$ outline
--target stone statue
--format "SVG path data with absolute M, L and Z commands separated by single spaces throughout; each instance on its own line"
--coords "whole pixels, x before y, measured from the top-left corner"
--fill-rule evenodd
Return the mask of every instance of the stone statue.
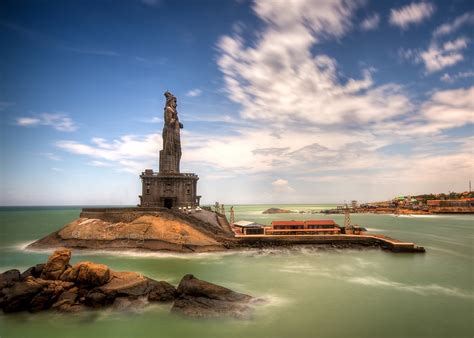
M 166 172 L 179 173 L 180 160 L 182 154 L 181 150 L 180 131 L 183 127 L 183 124 L 179 122 L 176 97 L 167 90 L 164 94 L 166 98 L 166 102 L 164 110 L 164 125 L 162 134 L 163 142 L 163 150 L 160 151 L 160 172 Z

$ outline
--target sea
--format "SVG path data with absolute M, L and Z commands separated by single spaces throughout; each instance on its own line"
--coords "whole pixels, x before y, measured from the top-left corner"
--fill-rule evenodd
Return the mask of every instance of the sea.
M 0 314 L 0 338 L 29 337 L 61 338 L 74 337 L 180 337 L 206 338 L 217 337 L 255 337 L 284 338 L 325 337 L 474 337 L 474 215 L 460 215 L 396 216 L 392 215 L 351 214 L 351 222 L 366 228 L 371 232 L 415 243 L 425 247 L 426 253 L 394 253 L 377 249 L 325 249 L 307 246 L 288 249 L 261 249 L 235 252 L 184 254 L 161 252 L 154 253 L 91 251 L 77 251 L 73 253 L 72 263 L 85 260 L 103 263 L 118 271 L 135 271 L 158 280 L 164 280 L 177 285 L 183 276 L 190 273 L 197 277 L 262 299 L 247 318 L 192 319 L 170 313 L 171 304 L 151 304 L 144 308 L 126 312 L 119 312 L 108 309 L 77 314 L 61 314 L 56 312 Z M 16 268 L 23 270 L 35 264 L 45 262 L 51 251 L 33 251 L 24 249 L 29 243 L 56 230 L 79 216 L 80 207 L 0 207 L 0 271 Z M 302 214 L 261 214 L 266 208 L 275 207 L 299 211 L 318 211 L 334 205 L 234 205 L 236 221 L 247 220 L 267 224 L 276 219 L 332 219 L 342 226 L 345 215 Z

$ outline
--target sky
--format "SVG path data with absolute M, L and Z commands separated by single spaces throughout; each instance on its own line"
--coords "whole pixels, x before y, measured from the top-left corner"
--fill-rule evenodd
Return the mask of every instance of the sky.
M 473 57 L 474 5 L 473 1 L 277 0 L 179 1 L 173 0 L 0 1 L 0 92 L 1 188 L 0 205 L 137 205 L 141 187 L 138 175 L 148 167 L 157 171 L 166 89 L 177 97 L 179 118 L 184 125 L 181 136 L 183 154 L 180 170 L 199 174 L 198 191 L 204 204 L 218 201 L 225 204 L 276 203 L 338 203 L 355 199 L 362 202 L 384 200 L 399 195 L 468 190 L 474 171 L 473 155 L 474 81 Z

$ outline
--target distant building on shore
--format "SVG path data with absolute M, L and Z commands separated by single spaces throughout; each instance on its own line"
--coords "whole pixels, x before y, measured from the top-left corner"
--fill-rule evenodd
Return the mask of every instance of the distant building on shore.
M 336 235 L 341 233 L 341 230 L 333 220 L 316 220 L 296 221 L 292 220 L 290 221 L 272 221 L 271 227 L 265 229 L 265 235 Z

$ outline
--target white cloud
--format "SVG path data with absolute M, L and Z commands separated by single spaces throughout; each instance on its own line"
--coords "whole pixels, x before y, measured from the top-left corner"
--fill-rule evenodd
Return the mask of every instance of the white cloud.
M 296 191 L 288 184 L 290 183 L 286 180 L 279 178 L 272 182 L 271 184 L 273 188 L 274 193 L 280 194 L 278 193 L 290 193 Z
M 219 41 L 218 46 L 221 55 L 217 63 L 223 73 L 227 91 L 231 99 L 244 107 L 240 115 L 246 119 L 262 120 L 281 123 L 298 121 L 325 125 L 347 123 L 351 122 L 355 124 L 386 119 L 409 112 L 411 108 L 411 104 L 399 86 L 391 84 L 375 87 L 369 70 L 362 70 L 362 77 L 358 79 L 350 78 L 343 82 L 340 78 L 336 60 L 324 54 L 312 56 L 311 47 L 322 38 L 329 36 L 340 36 L 348 29 L 353 8 L 340 1 L 323 2 L 321 7 L 311 5 L 312 1 L 300 1 L 298 6 L 289 10 L 284 2 L 270 2 L 258 1 L 256 5 L 256 12 L 269 23 L 252 47 L 246 47 L 239 36 L 234 37 L 226 36 Z
M 367 31 L 375 29 L 379 26 L 380 20 L 380 16 L 376 13 L 366 18 L 361 22 L 360 27 L 362 30 Z
M 42 155 L 54 161 L 62 161 L 62 159 L 58 156 L 56 154 L 50 153 L 42 153 Z
M 462 51 L 467 48 L 469 41 L 466 37 L 460 37 L 455 40 L 449 41 L 441 45 L 434 41 L 432 42 L 430 46 L 427 50 L 420 53 L 419 57 L 424 64 L 427 72 L 430 73 L 435 72 L 454 65 L 460 61 L 464 60 L 463 52 Z
M 466 71 L 464 72 L 459 72 L 455 74 L 451 75 L 447 73 L 443 74 L 440 79 L 441 80 L 444 82 L 450 83 L 454 83 L 455 81 L 459 79 L 463 79 L 467 78 L 474 77 L 474 71 Z
M 56 146 L 64 150 L 74 154 L 86 156 L 96 159 L 88 164 L 90 165 L 101 166 L 109 165 L 113 164 L 115 168 L 133 173 L 138 173 L 154 164 L 154 159 L 157 159 L 158 150 L 161 143 L 161 136 L 157 134 L 151 134 L 139 137 L 140 136 L 127 135 L 111 141 L 101 138 L 92 138 L 91 144 L 87 144 L 66 140 L 57 142 Z
M 428 2 L 421 2 L 417 3 L 413 2 L 412 3 L 403 7 L 395 9 L 391 9 L 389 21 L 391 24 L 399 27 L 405 29 L 412 24 L 419 24 L 424 20 L 429 18 L 434 13 L 435 9 L 434 5 Z
M 451 34 L 461 28 L 462 26 L 470 24 L 474 24 L 474 13 L 470 12 L 472 13 L 466 13 L 458 17 L 450 23 L 446 23 L 438 27 L 433 33 L 433 37 L 438 37 Z
M 59 131 L 69 132 L 76 131 L 77 127 L 73 120 L 67 116 L 63 114 L 53 114 L 45 113 L 32 117 L 21 117 L 16 120 L 17 125 L 25 127 L 45 126 L 49 126 Z
M 64 169 L 56 167 L 52 167 L 51 170 L 58 172 L 60 172 L 64 171 Z
M 434 93 L 428 101 L 423 104 L 421 108 L 423 115 L 429 123 L 427 124 L 425 128 L 433 128 L 444 129 L 462 126 L 470 123 L 474 123 L 474 86 L 466 89 L 459 89 L 440 91 Z
M 186 96 L 192 97 L 196 97 L 201 95 L 202 94 L 202 90 L 196 88 L 196 89 L 189 90 L 186 94 Z

